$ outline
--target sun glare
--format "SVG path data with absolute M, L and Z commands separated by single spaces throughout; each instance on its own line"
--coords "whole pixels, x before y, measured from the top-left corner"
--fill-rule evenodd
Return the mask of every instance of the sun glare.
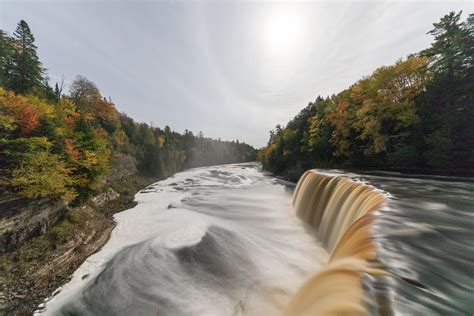
M 288 8 L 280 8 L 269 13 L 269 14 L 264 21 L 263 30 L 263 41 L 265 46 L 264 49 L 272 55 L 276 57 L 286 57 L 291 56 L 293 52 L 297 50 L 299 46 L 303 43 L 302 39 L 305 31 L 303 20 L 303 14 L 298 10 L 288 10 Z

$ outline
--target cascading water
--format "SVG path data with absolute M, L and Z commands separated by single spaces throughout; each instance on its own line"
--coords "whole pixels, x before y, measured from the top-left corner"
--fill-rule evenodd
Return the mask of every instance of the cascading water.
M 364 272 L 379 273 L 382 272 L 369 267 L 368 260 L 375 260 L 375 247 L 371 239 L 370 230 L 375 217 L 372 213 L 380 209 L 385 199 L 383 195 L 370 186 L 356 182 L 344 177 L 338 177 L 321 174 L 314 171 L 307 171 L 300 179 L 294 192 L 293 205 L 298 216 L 317 231 L 317 235 L 331 256 L 327 267 L 308 280 L 292 300 L 287 311 L 287 315 L 363 315 L 368 314 L 364 306 L 365 300 L 361 279 Z
M 334 177 L 317 173 L 313 171 L 308 171 L 302 177 L 298 183 L 293 198 L 293 205 L 298 216 L 311 226 L 317 230 L 319 239 L 323 242 L 328 252 L 333 253 L 341 238 L 354 223 L 365 215 L 369 216 L 370 213 L 379 209 L 384 201 L 384 196 L 373 188 L 367 185 L 355 182 L 343 177 Z
M 40 313 L 51 315 L 279 315 L 342 315 L 391 314 L 449 315 L 468 314 L 474 311 L 472 297 L 474 282 L 472 273 L 473 251 L 472 211 L 474 207 L 474 184 L 464 179 L 423 177 L 416 178 L 384 173 L 362 175 L 335 171 L 310 171 L 304 174 L 295 188 L 291 205 L 292 184 L 264 175 L 254 163 L 193 169 L 180 173 L 169 179 L 157 183 L 135 195 L 138 205 L 134 208 L 115 215 L 117 223 L 110 240 L 102 250 L 90 257 L 75 273 L 71 281 L 43 306 Z
M 474 258 L 474 250 L 471 244 L 474 239 L 473 225 L 474 195 L 474 182 L 463 178 L 419 176 L 415 178 L 387 172 L 375 172 L 371 174 L 354 174 L 336 170 L 328 171 L 311 170 L 302 176 L 295 190 L 293 204 L 299 217 L 313 228 L 330 255 L 329 263 L 324 269 L 313 276 L 302 286 L 289 305 L 286 315 L 466 315 L 474 313 L 474 276 L 471 269 Z

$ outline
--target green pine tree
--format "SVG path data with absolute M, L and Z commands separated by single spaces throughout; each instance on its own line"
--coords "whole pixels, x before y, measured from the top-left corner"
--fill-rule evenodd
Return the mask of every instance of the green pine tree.
M 0 30 L 0 86 L 7 86 L 9 77 L 8 74 L 8 69 L 10 68 L 11 60 L 14 51 L 12 43 L 12 40 L 4 31 Z
M 27 23 L 22 19 L 18 24 L 16 31 L 14 33 L 14 52 L 11 58 L 11 62 L 7 67 L 8 78 L 6 87 L 18 93 L 27 93 L 33 91 L 35 88 L 40 89 L 44 88 L 44 82 L 42 65 L 37 55 L 37 48 L 34 43 L 35 39 Z

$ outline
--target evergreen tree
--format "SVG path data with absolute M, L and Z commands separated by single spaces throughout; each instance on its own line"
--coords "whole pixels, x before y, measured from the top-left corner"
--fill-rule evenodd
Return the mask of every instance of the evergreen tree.
M 12 44 L 12 40 L 4 31 L 0 30 L 0 85 L 5 87 L 8 83 L 9 76 L 7 71 L 11 62 L 11 57 L 14 51 Z
M 460 22 L 461 12 L 458 13 L 452 12 L 446 15 L 437 23 L 433 24 L 434 28 L 427 33 L 433 35 L 435 40 L 430 47 L 421 53 L 431 58 L 433 64 L 432 67 L 436 72 L 445 72 L 451 74 L 463 67 L 465 60 L 465 51 L 466 47 L 465 43 L 465 39 L 469 32 L 463 27 L 463 23 Z
M 61 92 L 59 88 L 58 83 L 55 84 L 54 92 L 56 100 L 59 101 L 61 97 Z
M 422 54 L 430 57 L 433 77 L 426 90 L 420 99 L 418 110 L 422 120 L 422 132 L 425 137 L 425 158 L 428 165 L 439 168 L 446 168 L 455 160 L 459 167 L 468 167 L 474 163 L 473 151 L 474 141 L 472 130 L 472 122 L 474 118 L 474 65 L 473 61 L 474 39 L 472 28 L 472 14 L 464 24 L 460 22 L 461 12 L 457 13 L 452 12 L 433 24 L 434 28 L 428 33 L 434 36 L 434 41 L 429 49 L 425 50 Z
M 44 81 L 42 65 L 37 55 L 37 48 L 34 43 L 35 39 L 27 23 L 22 19 L 18 24 L 16 31 L 14 33 L 14 51 L 11 59 L 11 63 L 7 66 L 7 70 L 9 77 L 7 87 L 17 93 L 26 93 L 36 89 L 34 88 L 42 89 Z

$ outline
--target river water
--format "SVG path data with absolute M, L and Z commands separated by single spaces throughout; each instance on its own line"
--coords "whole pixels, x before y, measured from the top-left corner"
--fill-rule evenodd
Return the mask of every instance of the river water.
M 387 271 L 391 273 L 390 277 L 377 279 L 372 285 L 375 292 L 384 296 L 384 304 L 388 304 L 388 310 L 400 315 L 474 315 L 474 181 L 464 178 L 425 176 L 412 176 L 383 172 L 368 174 L 352 174 L 338 172 L 354 179 L 360 179 L 390 194 L 387 205 L 380 213 L 375 225 L 374 237 L 378 245 L 378 257 L 384 264 Z
M 237 164 L 191 169 L 154 184 L 136 195 L 138 206 L 115 215 L 117 224 L 108 243 L 97 253 L 88 258 L 74 274 L 73 278 L 46 306 L 45 314 L 117 315 L 274 315 L 280 313 L 301 284 L 328 260 L 328 256 L 315 238 L 308 234 L 302 224 L 294 215 L 291 209 L 292 185 L 263 174 L 256 164 Z
M 117 223 L 109 241 L 100 251 L 88 258 L 74 274 L 72 280 L 43 306 L 42 313 L 48 315 L 68 314 L 96 315 L 277 315 L 281 313 L 293 295 L 306 279 L 323 268 L 328 260 L 328 255 L 314 235 L 294 214 L 291 205 L 293 185 L 261 172 L 257 164 L 236 164 L 192 169 L 155 184 L 136 194 L 137 206 L 114 216 Z M 324 173 L 343 174 L 355 180 L 369 183 L 390 196 L 383 210 L 379 211 L 373 234 L 379 249 L 377 255 L 391 276 L 375 278 L 368 277 L 365 281 L 366 290 L 381 306 L 372 313 L 408 315 L 473 315 L 474 275 L 473 271 L 474 253 L 473 245 L 474 183 L 464 179 L 440 177 L 409 177 L 391 173 L 360 174 L 331 170 Z

